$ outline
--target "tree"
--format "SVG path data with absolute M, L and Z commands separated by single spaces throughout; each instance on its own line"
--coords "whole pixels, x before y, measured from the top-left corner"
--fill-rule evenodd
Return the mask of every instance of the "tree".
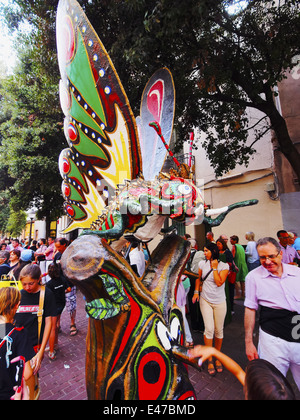
M 10 213 L 6 227 L 5 231 L 10 233 L 12 237 L 18 237 L 21 233 L 24 228 L 25 228 L 26 224 L 27 215 L 26 214 L 23 210 L 17 210 L 19 211 L 14 211 Z
M 300 4 L 296 1 L 272 1 L 250 0 L 242 2 L 245 6 L 232 15 L 227 8 L 238 1 L 174 0 L 139 1 L 131 0 L 125 1 L 80 1 L 110 53 L 134 108 L 138 112 L 140 94 L 147 79 L 158 67 L 167 66 L 173 72 L 176 88 L 176 125 L 180 136 L 178 147 L 187 137 L 187 133 L 194 127 L 199 127 L 207 136 L 203 145 L 218 176 L 240 164 L 247 164 L 255 151 L 255 143 L 270 129 L 274 130 L 281 149 L 300 180 L 300 155 L 292 142 L 285 122 L 275 106 L 276 85 L 286 77 L 286 72 L 297 64 L 293 59 L 299 52 Z M 246 108 L 255 108 L 265 115 L 255 127 L 255 140 L 250 146 L 246 143 L 250 126 Z
M 60 152 L 65 146 L 65 139 L 62 126 L 63 117 L 60 107 L 58 93 L 58 83 L 59 77 L 55 59 L 54 66 L 49 58 L 50 51 L 44 50 L 48 60 L 38 60 L 38 53 L 42 53 L 42 48 L 36 44 L 32 45 L 32 37 L 30 36 L 22 41 L 23 50 L 19 52 L 19 58 L 20 64 L 14 75 L 3 79 L 1 88 L 0 141 L 0 169 L 7 174 L 11 186 L 9 190 L 11 210 L 17 215 L 22 211 L 34 206 L 38 209 L 37 217 L 46 219 L 49 234 L 51 220 L 55 219 L 62 214 L 61 179 L 58 168 L 58 157 Z M 53 51 L 52 57 L 56 56 Z

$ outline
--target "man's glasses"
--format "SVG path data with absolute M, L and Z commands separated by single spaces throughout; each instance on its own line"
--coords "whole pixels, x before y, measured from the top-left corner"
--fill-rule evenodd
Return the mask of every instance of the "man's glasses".
M 267 259 L 271 260 L 275 260 L 279 255 L 280 253 L 279 251 L 277 255 L 273 254 L 268 256 L 259 256 L 260 261 L 266 261 Z

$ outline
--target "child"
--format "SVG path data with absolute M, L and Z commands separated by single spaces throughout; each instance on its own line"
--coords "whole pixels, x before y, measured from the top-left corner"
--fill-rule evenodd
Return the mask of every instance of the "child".
M 49 341 L 49 347 L 50 347 L 48 355 L 51 360 L 55 360 L 58 340 L 58 333 L 60 325 L 60 318 L 66 303 L 66 298 L 65 293 L 71 290 L 71 289 L 66 282 L 64 276 L 61 276 L 61 270 L 59 265 L 55 263 L 51 263 L 48 267 L 48 274 L 51 280 L 46 283 L 46 287 L 50 289 L 53 293 L 55 300 L 56 304 L 57 314 L 54 318 L 53 323 L 53 327 L 51 330 Z
M 14 287 L 4 287 L 0 289 L 0 400 L 9 400 L 15 395 L 14 388 L 17 387 L 16 391 L 19 397 L 23 393 L 22 372 L 22 368 L 24 367 L 24 379 L 27 380 L 32 376 L 32 370 L 30 364 L 30 360 L 34 355 L 34 351 L 28 338 L 27 331 L 23 328 L 18 329 L 13 326 L 14 317 L 20 303 L 21 297 L 20 291 Z M 22 356 L 24 366 L 19 363 L 12 363 L 13 359 Z
M 245 373 L 239 365 L 230 358 L 213 347 L 203 346 L 198 345 L 189 351 L 190 360 L 191 359 L 199 358 L 198 365 L 201 366 L 204 361 L 213 357 L 220 361 L 232 374 L 234 374 L 244 387 L 245 400 L 296 400 L 294 392 L 290 384 L 281 372 L 268 361 L 261 359 L 252 360 L 248 365 Z
M 41 275 L 41 271 L 38 265 L 32 264 L 27 265 L 21 270 L 19 278 L 22 284 L 23 290 L 21 290 L 21 302 L 17 313 L 15 317 L 17 326 L 23 326 L 27 331 L 36 354 L 31 361 L 31 365 L 34 371 L 35 379 L 37 382 L 37 374 L 41 366 L 42 358 L 43 360 L 46 345 L 50 335 L 52 324 L 52 317 L 56 317 L 56 309 L 55 300 L 51 290 L 46 288 L 40 284 Z M 38 311 L 41 305 L 40 298 L 44 293 L 43 309 L 42 313 Z M 40 314 L 41 327 L 40 329 L 38 320 Z M 31 394 L 30 399 L 36 398 Z

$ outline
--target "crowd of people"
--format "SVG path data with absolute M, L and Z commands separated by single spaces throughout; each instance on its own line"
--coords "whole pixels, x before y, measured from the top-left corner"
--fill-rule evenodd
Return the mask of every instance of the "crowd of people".
M 259 239 L 256 243 L 253 232 L 247 232 L 245 236 L 248 244 L 244 247 L 239 244 L 239 238 L 235 235 L 230 236 L 231 251 L 227 244 L 229 239 L 223 234 L 215 241 L 211 231 L 206 236 L 207 241 L 203 251 L 198 251 L 196 241 L 187 237 L 192 246 L 191 260 L 197 258 L 196 268 L 190 261 L 187 268 L 191 271 L 198 269 L 198 275 L 191 290 L 192 300 L 188 302 L 192 328 L 196 330 L 200 328 L 195 316 L 196 312 L 193 305 L 199 302 L 200 312 L 203 318 L 204 342 L 205 346 L 196 346 L 190 351 L 191 357 L 199 357 L 201 361 L 207 360 L 208 373 L 213 376 L 218 372 L 222 372 L 223 366 L 221 361 L 225 361 L 227 367 L 245 384 L 246 376 L 221 352 L 226 314 L 229 308 L 234 314 L 234 299 L 244 299 L 245 313 L 245 339 L 246 355 L 253 365 L 252 372 L 257 369 L 267 377 L 272 378 L 272 394 L 275 399 L 280 399 L 274 388 L 282 388 L 282 398 L 295 397 L 285 377 L 290 368 L 296 384 L 300 388 L 300 250 L 300 240 L 296 233 L 279 230 L 277 234 L 277 240 L 271 237 Z M 252 341 L 257 311 L 259 312 L 259 344 L 257 349 Z M 264 360 L 264 365 L 258 363 L 257 360 Z M 213 355 L 216 359 L 214 364 Z
M 69 244 L 65 238 L 48 238 L 48 240 L 41 239 L 30 244 L 21 244 L 18 239 L 13 239 L 10 244 L 2 240 L 0 255 L 0 276 L 22 284 L 21 292 L 17 287 L 0 287 L 0 400 L 12 398 L 20 399 L 23 392 L 30 400 L 39 398 L 38 374 L 46 351 L 50 360 L 55 360 L 58 347 L 58 334 L 60 327 L 60 318 L 65 306 L 70 316 L 70 335 L 74 336 L 78 332 L 75 324 L 77 300 L 76 302 L 76 289 L 65 277 L 61 269 L 60 262 L 63 253 Z M 22 359 L 12 363 L 13 354 L 22 355 Z
M 277 240 L 271 237 L 255 240 L 254 232 L 247 232 L 245 236 L 247 244 L 242 246 L 238 237 L 222 235 L 215 240 L 212 232 L 208 232 L 204 249 L 199 251 L 197 241 L 186 235 L 185 239 L 191 242 L 191 254 L 177 290 L 176 301 L 182 311 L 186 334 L 186 344 L 192 359 L 197 358 L 200 366 L 207 359 L 207 373 L 212 376 L 222 372 L 224 366 L 234 374 L 245 387 L 246 399 L 258 399 L 259 394 L 267 399 L 295 399 L 293 392 L 285 377 L 290 368 L 296 384 L 300 388 L 300 238 L 294 233 L 279 230 L 277 234 Z M 45 351 L 51 360 L 55 360 L 57 348 L 61 314 L 66 305 L 70 318 L 70 335 L 76 335 L 76 289 L 64 276 L 60 267 L 60 258 L 69 244 L 65 238 L 49 238 L 47 242 L 43 239 L 24 246 L 17 240 L 1 243 L 0 260 L 0 275 L 15 279 L 23 284 L 21 292 L 16 288 L 0 288 L 0 400 L 25 398 L 36 399 L 38 395 L 37 379 Z M 250 363 L 245 373 L 233 360 L 221 353 L 226 319 L 234 315 L 235 299 L 244 299 L 245 311 L 245 349 Z M 150 256 L 148 248 L 132 241 L 127 244 L 124 254 L 138 277 L 142 276 Z M 191 329 L 203 331 L 204 346 L 194 345 Z M 257 349 L 252 341 L 257 312 L 259 312 L 259 344 Z M 190 324 L 187 320 L 186 311 L 190 316 Z M 263 376 L 264 383 L 259 386 Z

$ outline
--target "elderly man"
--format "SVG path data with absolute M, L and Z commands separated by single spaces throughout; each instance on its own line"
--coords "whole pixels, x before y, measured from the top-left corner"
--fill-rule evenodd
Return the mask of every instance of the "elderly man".
M 282 262 L 288 264 L 293 264 L 297 265 L 297 261 L 296 261 L 299 257 L 296 250 L 291 246 L 289 244 L 289 236 L 288 232 L 284 230 L 277 231 L 277 235 L 281 249 L 282 253 Z
M 262 238 L 257 243 L 257 249 L 260 260 L 261 266 L 252 271 L 246 276 L 245 321 L 245 335 L 246 353 L 249 360 L 260 358 L 267 360 L 279 369 L 285 375 L 290 368 L 298 388 L 300 389 L 300 268 L 282 262 L 282 251 L 278 242 L 272 238 Z M 253 332 L 255 324 L 255 314 L 260 304 L 260 323 L 258 352 L 253 342 Z

